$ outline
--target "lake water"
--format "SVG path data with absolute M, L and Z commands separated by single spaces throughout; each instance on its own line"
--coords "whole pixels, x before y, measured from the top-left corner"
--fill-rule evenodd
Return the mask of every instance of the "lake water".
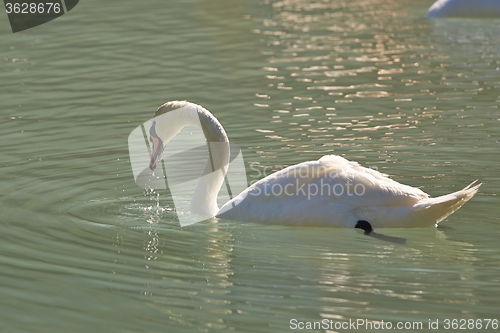
M 426 11 L 433 1 L 401 0 L 319 1 L 305 0 L 221 1 L 133 1 L 107 2 L 86 0 L 58 20 L 12 35 L 7 19 L 0 21 L 0 219 L 0 332 L 287 332 L 293 323 L 331 320 L 333 327 L 318 327 L 310 332 L 346 331 L 334 327 L 350 320 L 424 323 L 421 332 L 430 332 L 429 323 L 438 320 L 443 331 L 446 319 L 482 319 L 483 330 L 487 319 L 500 319 L 500 224 L 497 191 L 500 185 L 500 112 L 500 20 L 427 20 Z M 299 228 L 220 221 L 206 221 L 181 229 L 168 192 L 146 193 L 134 183 L 126 144 L 129 132 L 150 118 L 160 104 L 174 99 L 185 99 L 205 106 L 222 122 L 231 140 L 242 148 L 251 182 L 262 172 L 335 153 L 387 173 L 400 182 L 419 187 L 434 196 L 458 190 L 476 179 L 483 183 L 479 194 L 435 228 L 378 230 L 383 234 L 406 239 L 404 246 L 365 236 L 358 230 L 331 228 Z M 372 331 L 369 327 L 360 326 L 357 332 Z

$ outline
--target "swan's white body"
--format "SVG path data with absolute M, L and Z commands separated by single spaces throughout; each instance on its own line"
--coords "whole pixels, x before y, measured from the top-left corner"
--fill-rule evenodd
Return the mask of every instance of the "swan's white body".
M 432 199 L 420 189 L 398 183 L 378 171 L 360 166 L 339 156 L 331 155 L 324 156 L 317 161 L 310 161 L 291 166 L 268 176 L 253 184 L 220 208 L 217 207 L 217 195 L 223 183 L 229 160 L 228 138 L 223 128 L 212 114 L 198 105 L 186 102 L 169 102 L 160 107 L 155 116 L 163 114 L 172 110 L 181 109 L 184 116 L 180 116 L 167 128 L 157 128 L 155 133 L 161 141 L 156 148 L 153 137 L 152 170 L 158 161 L 164 146 L 181 128 L 190 124 L 201 125 L 208 142 L 225 143 L 212 146 L 210 159 L 205 166 L 204 181 L 199 181 L 191 202 L 191 212 L 240 221 L 288 225 L 354 227 L 359 220 L 367 221 L 374 227 L 422 227 L 433 226 L 457 210 L 476 193 L 480 185 L 469 186 L 459 191 Z
M 430 18 L 457 17 L 486 18 L 500 17 L 500 0 L 438 0 L 429 8 L 427 16 Z

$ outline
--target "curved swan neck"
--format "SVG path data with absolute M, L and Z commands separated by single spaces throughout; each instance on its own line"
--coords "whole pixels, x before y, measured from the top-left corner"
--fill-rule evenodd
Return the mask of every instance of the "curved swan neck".
M 225 131 L 220 123 L 209 111 L 198 105 L 187 102 L 176 102 L 167 103 L 161 106 L 155 115 L 158 116 L 167 113 L 175 117 L 166 122 L 166 132 L 158 135 L 162 136 L 164 146 L 184 127 L 190 125 L 201 127 L 207 142 L 208 152 L 208 158 L 201 176 L 197 184 L 191 202 L 190 207 L 191 213 L 214 216 L 218 212 L 217 197 L 219 191 L 224 181 L 227 170 L 230 157 L 230 153 L 229 140 Z
M 190 207 L 191 212 L 194 213 L 215 216 L 219 209 L 217 202 L 217 196 L 223 184 L 227 170 L 230 157 L 230 151 L 229 140 L 225 131 L 220 123 L 210 112 L 199 106 L 198 111 L 199 122 L 206 138 L 208 150 L 208 158 L 202 175 L 196 186 L 191 202 Z

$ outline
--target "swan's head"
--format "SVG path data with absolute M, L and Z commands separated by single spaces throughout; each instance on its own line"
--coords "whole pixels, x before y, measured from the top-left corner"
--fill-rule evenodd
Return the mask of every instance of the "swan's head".
M 200 107 L 199 105 L 186 101 L 171 101 L 165 103 L 158 108 L 153 117 L 154 118 L 159 116 L 170 112 L 176 110 L 183 108 L 195 109 L 195 110 Z
M 185 101 L 172 101 L 161 105 L 155 113 L 149 131 L 149 139 L 152 145 L 151 152 L 150 169 L 154 171 L 158 163 L 161 159 L 162 154 L 166 144 L 186 125 L 192 123 L 192 119 L 198 112 L 198 105 Z
M 185 101 L 172 101 L 164 104 L 158 108 L 151 122 L 151 126 L 149 130 L 149 138 L 152 144 L 151 154 L 150 169 L 154 170 L 162 155 L 165 145 L 186 126 L 191 125 L 201 128 L 208 143 L 218 142 L 229 143 L 229 140 L 222 126 L 214 116 L 210 112 L 199 105 Z M 229 146 L 227 144 L 224 148 L 227 150 Z

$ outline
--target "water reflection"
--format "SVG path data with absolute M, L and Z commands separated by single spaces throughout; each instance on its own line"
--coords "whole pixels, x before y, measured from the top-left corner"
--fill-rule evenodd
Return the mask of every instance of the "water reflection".
M 174 218 L 172 222 L 165 226 L 165 218 L 174 213 L 170 210 L 162 209 L 161 205 L 172 205 L 172 202 L 160 202 L 159 192 L 145 193 L 151 202 L 149 206 L 137 206 L 136 209 L 142 209 L 148 225 L 144 226 L 137 225 L 134 229 L 141 230 L 142 234 L 141 239 L 143 255 L 142 265 L 146 268 L 144 286 L 129 287 L 142 289 L 140 294 L 148 298 L 147 305 L 157 312 L 151 314 L 152 319 L 162 315 L 169 326 L 196 329 L 225 329 L 227 325 L 222 321 L 222 316 L 232 313 L 228 306 L 230 302 L 225 299 L 225 295 L 230 293 L 229 289 L 233 284 L 228 280 L 233 273 L 230 263 L 234 239 L 224 226 L 209 220 L 194 226 L 183 229 L 179 227 Z M 123 244 L 123 237 L 117 236 L 118 242 L 114 245 L 125 251 L 131 245 Z
M 435 230 L 426 230 L 413 235 L 408 246 L 392 245 L 370 241 L 372 247 L 369 253 L 364 253 L 366 242 L 357 243 L 364 248 L 358 252 L 344 253 L 330 253 L 322 257 L 321 269 L 316 270 L 322 274 L 318 279 L 321 296 L 319 300 L 322 305 L 319 317 L 340 320 L 364 318 L 377 321 L 383 316 L 389 320 L 409 316 L 425 320 L 437 316 L 435 310 L 449 305 L 466 307 L 475 306 L 482 296 L 476 285 L 462 286 L 458 294 L 453 290 L 464 281 L 477 279 L 477 271 L 474 266 L 476 259 L 471 244 L 447 240 L 443 231 Z M 428 285 L 440 285 L 439 291 L 428 292 Z M 433 303 L 434 311 L 428 308 L 428 303 Z M 382 270 L 376 268 L 381 266 L 385 268 Z M 431 236 L 436 232 L 436 237 Z
M 350 3 L 340 1 L 316 3 L 297 1 L 276 1 L 268 4 L 273 14 L 262 21 L 262 28 L 254 32 L 261 35 L 267 46 L 265 53 L 269 65 L 263 67 L 265 77 L 269 82 L 266 94 L 256 94 L 256 106 L 271 109 L 273 113 L 269 131 L 278 123 L 288 124 L 287 133 L 278 132 L 265 136 L 271 140 L 287 141 L 286 149 L 293 149 L 300 156 L 312 157 L 319 154 L 333 152 L 331 146 L 352 147 L 360 143 L 369 145 L 369 137 L 354 132 L 348 128 L 368 127 L 372 129 L 381 129 L 391 121 L 390 114 L 407 104 L 415 101 L 415 97 L 426 95 L 421 90 L 415 93 L 415 86 L 426 84 L 426 80 L 412 79 L 423 73 L 428 64 L 421 60 L 430 50 L 413 36 L 408 36 L 408 26 L 417 26 L 428 29 L 425 23 L 417 21 L 407 12 L 408 17 L 395 20 L 393 15 L 387 15 L 387 11 L 404 10 L 399 3 L 369 1 Z M 382 119 L 383 124 L 372 124 L 373 113 L 366 105 L 378 106 L 379 114 L 389 118 Z M 416 121 L 403 119 L 402 125 L 393 127 L 415 128 Z M 295 143 L 309 138 L 313 143 L 304 151 L 304 144 Z M 407 88 L 402 91 L 400 82 L 404 82 Z M 378 99 L 369 104 L 363 99 Z M 418 49 L 421 55 L 418 59 L 414 58 Z M 393 131 L 386 131 L 387 135 L 394 135 Z M 378 17 L 372 21 L 366 17 Z M 349 130 L 343 134 L 336 131 Z M 418 112 L 424 108 L 413 109 Z M 374 139 L 381 139 L 379 134 Z

